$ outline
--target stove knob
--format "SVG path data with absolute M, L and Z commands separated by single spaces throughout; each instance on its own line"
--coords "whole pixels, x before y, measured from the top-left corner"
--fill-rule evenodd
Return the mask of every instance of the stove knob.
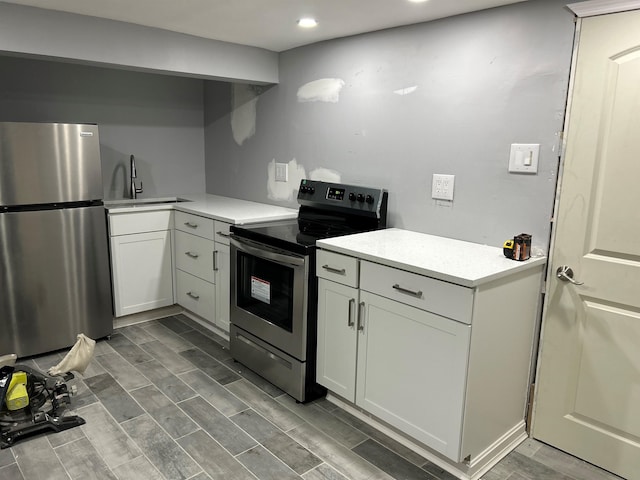
M 360 202 L 364 202 L 365 198 L 366 197 L 362 194 L 358 194 L 357 197 L 357 201 Z
M 315 193 L 315 187 L 308 187 L 307 191 L 311 194 Z
M 366 203 L 371 204 L 374 202 L 374 199 L 372 195 L 367 195 L 366 198 Z
M 300 193 L 305 193 L 306 191 L 306 189 L 307 187 L 303 185 L 299 187 L 301 188 L 299 189 Z
M 348 197 L 351 202 L 352 200 L 352 202 L 356 200 L 356 194 L 352 192 L 350 192 Z

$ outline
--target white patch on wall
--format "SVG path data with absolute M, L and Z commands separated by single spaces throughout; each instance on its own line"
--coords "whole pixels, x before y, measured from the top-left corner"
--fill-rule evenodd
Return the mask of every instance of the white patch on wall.
M 233 84 L 232 89 L 232 101 L 231 126 L 234 140 L 240 146 L 255 134 L 256 122 L 256 106 L 258 98 L 258 91 L 254 86 L 245 84 Z
M 299 88 L 297 94 L 297 98 L 299 102 L 324 102 L 337 103 L 339 100 L 339 95 L 341 90 L 345 84 L 344 80 L 337 78 L 323 78 L 307 83 Z
M 394 91 L 392 92 L 396 94 L 402 96 L 410 94 L 416 91 L 418 87 L 419 86 L 415 85 L 414 86 L 403 88 Z
M 341 174 L 334 170 L 323 168 L 318 168 L 310 172 L 309 179 L 319 181 L 330 183 L 341 183 Z
M 268 165 L 268 183 L 267 187 L 269 199 L 278 201 L 287 200 L 292 200 L 294 197 L 294 191 L 297 192 L 302 179 L 307 178 L 305 169 L 302 165 L 298 165 L 296 159 L 291 160 L 288 164 L 288 179 L 286 182 L 276 181 L 276 161 L 274 158 Z

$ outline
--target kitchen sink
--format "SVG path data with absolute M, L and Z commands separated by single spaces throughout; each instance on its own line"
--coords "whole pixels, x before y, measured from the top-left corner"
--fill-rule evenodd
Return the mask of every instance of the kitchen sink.
M 165 197 L 163 198 L 133 199 L 106 200 L 104 203 L 105 208 L 118 208 L 141 207 L 165 204 L 172 204 L 192 201 L 177 197 Z

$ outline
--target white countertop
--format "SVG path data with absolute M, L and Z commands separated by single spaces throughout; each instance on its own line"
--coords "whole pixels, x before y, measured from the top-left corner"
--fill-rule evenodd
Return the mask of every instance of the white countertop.
M 393 228 L 321 240 L 316 243 L 320 248 L 360 258 L 366 260 L 469 287 L 475 287 L 522 270 L 543 266 L 546 262 L 546 257 L 536 257 L 522 262 L 509 259 L 504 256 L 501 248 L 478 244 L 399 229 Z
M 298 211 L 294 209 L 209 194 L 190 194 L 176 197 L 166 197 L 149 199 L 105 201 L 105 206 L 111 214 L 172 209 L 179 211 L 190 213 L 233 224 L 246 224 L 267 221 L 275 221 L 297 218 Z

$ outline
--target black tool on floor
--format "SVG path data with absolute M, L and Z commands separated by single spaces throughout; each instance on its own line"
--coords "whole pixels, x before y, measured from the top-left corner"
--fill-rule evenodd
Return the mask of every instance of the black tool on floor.
M 0 448 L 4 449 L 12 446 L 16 441 L 35 434 L 50 430 L 58 432 L 85 424 L 85 420 L 78 416 L 72 415 L 64 416 L 63 414 L 70 401 L 71 394 L 65 383 L 75 377 L 70 372 L 60 376 L 50 376 L 25 365 L 13 365 L 0 367 Z

